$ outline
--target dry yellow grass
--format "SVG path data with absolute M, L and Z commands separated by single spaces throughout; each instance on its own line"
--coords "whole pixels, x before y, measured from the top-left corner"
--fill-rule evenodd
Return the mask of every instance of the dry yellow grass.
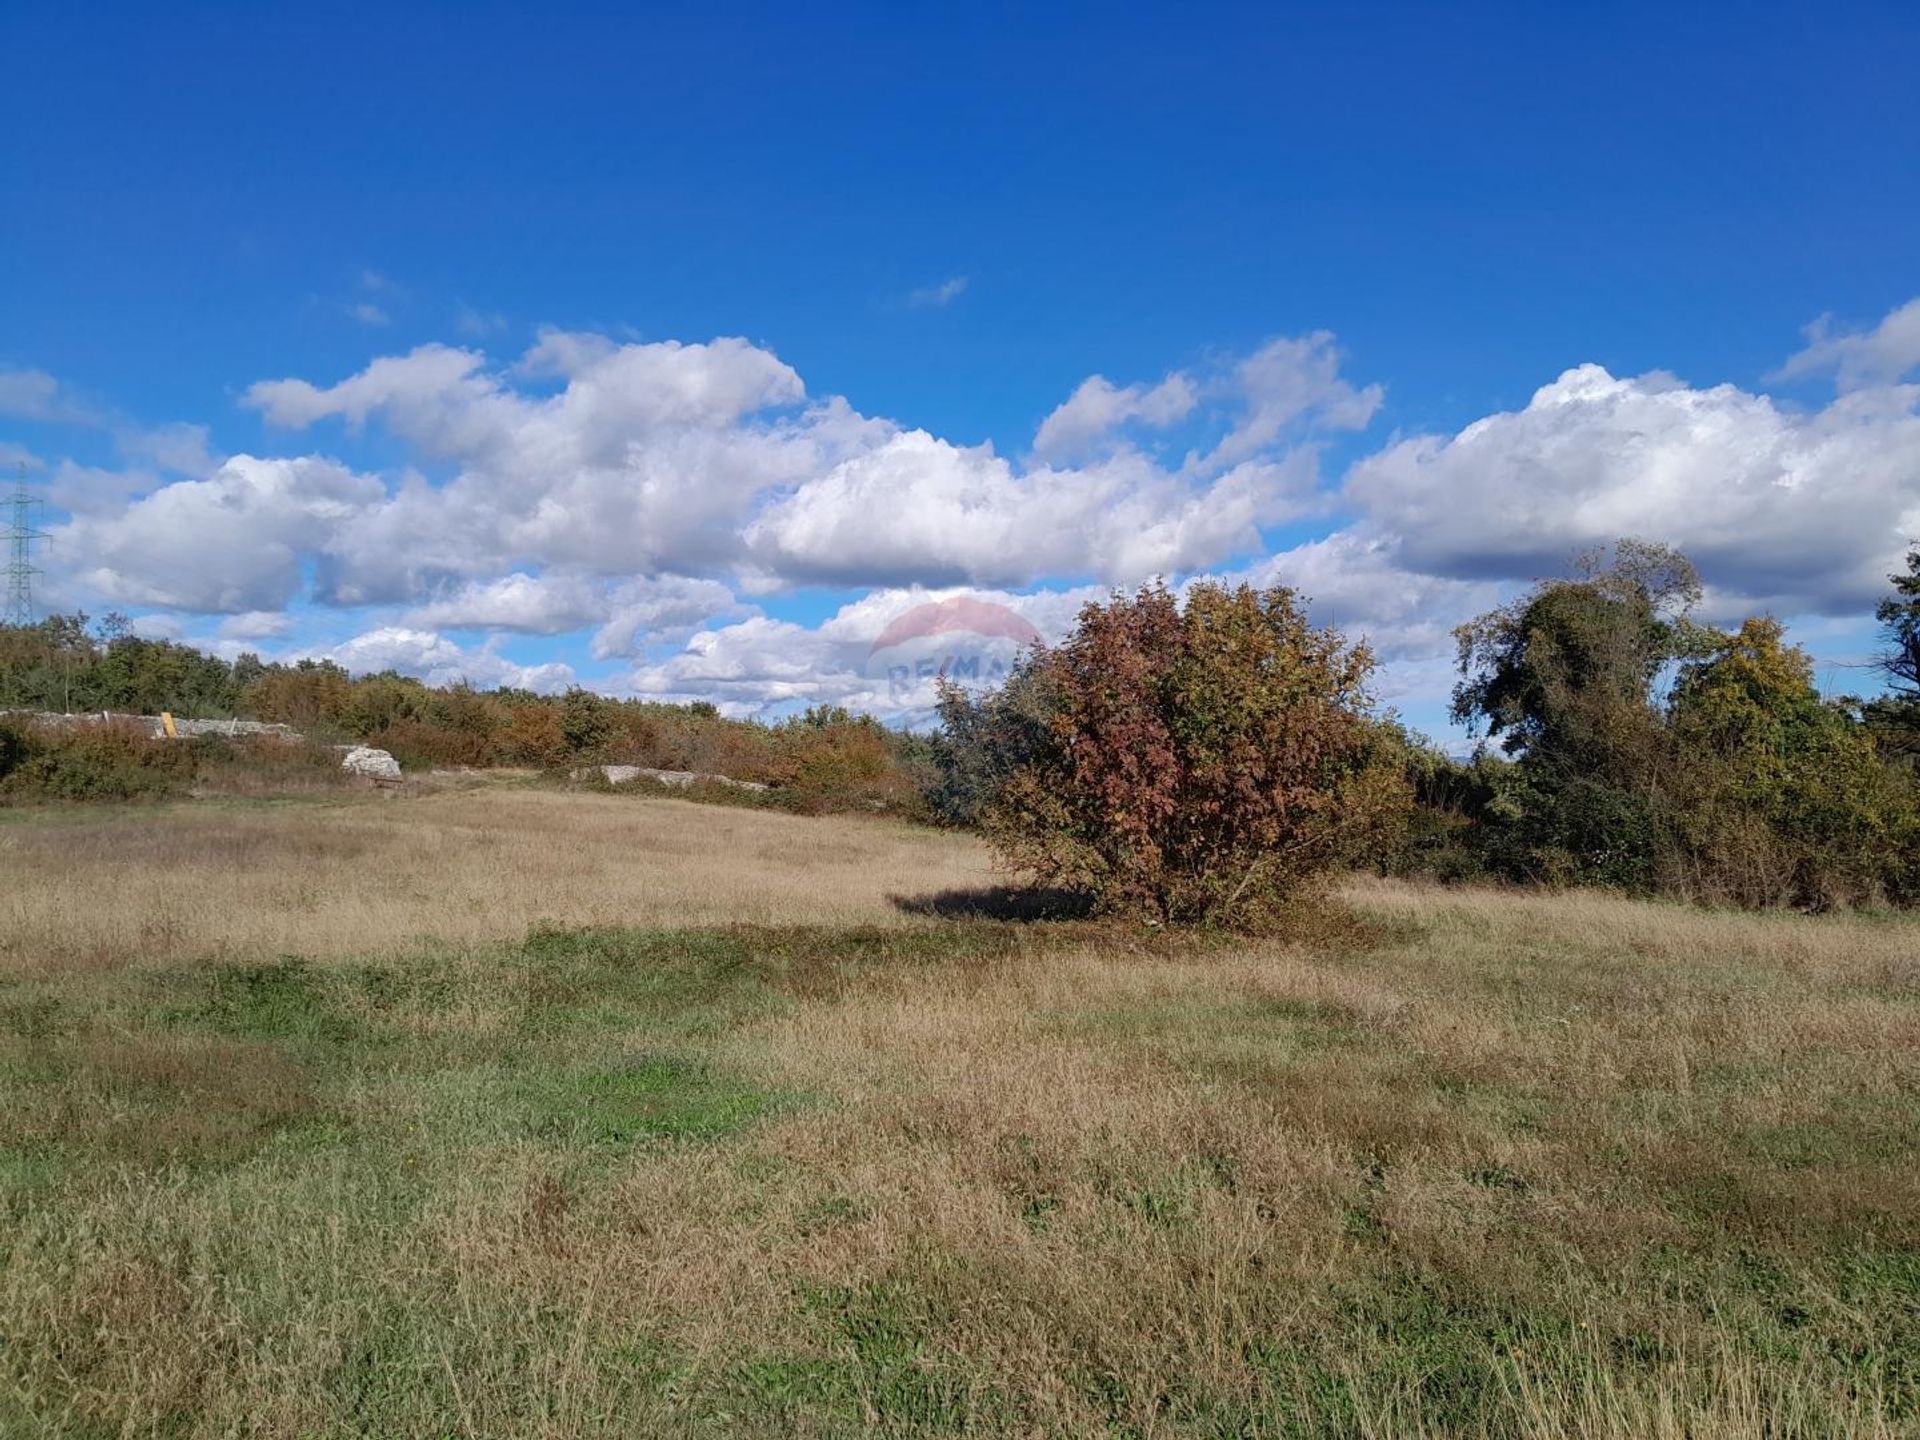
M 169 962 L 129 929 L 42 917 L 43 944 L 0 993 L 0 1433 L 611 1437 L 637 1434 L 1702 1437 L 1910 1434 L 1920 1423 L 1920 928 L 1905 920 L 1717 914 L 1590 895 L 1535 895 L 1354 880 L 1343 896 L 1376 927 L 1336 946 L 1166 936 L 1115 928 L 910 920 L 889 899 L 988 883 L 986 860 L 969 842 L 879 826 L 612 797 L 486 792 L 392 805 L 167 816 L 2 832 L 35 858 L 34 894 L 81 895 L 119 867 L 143 885 L 135 832 L 209 839 Z M 272 901 L 315 857 L 343 876 L 375 856 L 408 876 L 376 907 L 321 908 L 287 929 Z M 407 889 L 436 874 L 435 853 L 469 897 L 505 892 L 495 930 Z M 242 922 L 218 912 L 219 853 L 250 853 Z M 706 928 L 524 935 L 533 918 Z M 622 877 L 637 839 L 662 849 L 652 885 Z M 411 947 L 419 934 L 511 942 Z M 500 878 L 510 852 L 547 880 Z M 571 854 L 603 883 L 558 877 Z
M 187 806 L 29 819 L 0 828 L 0 971 L 165 961 L 220 955 L 341 955 L 385 951 L 423 939 L 473 941 L 522 936 L 535 924 L 656 926 L 728 923 L 907 923 L 891 895 L 984 884 L 990 875 L 984 850 L 969 839 L 901 825 L 731 809 L 666 800 L 507 785 L 249 809 Z

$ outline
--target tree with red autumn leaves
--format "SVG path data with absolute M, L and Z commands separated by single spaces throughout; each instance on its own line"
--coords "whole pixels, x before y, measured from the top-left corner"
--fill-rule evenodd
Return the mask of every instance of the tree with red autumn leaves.
M 1313 877 L 1364 856 L 1403 821 L 1410 799 L 1392 729 L 1373 714 L 1366 686 L 1374 662 L 1367 648 L 1309 625 L 1294 591 L 1199 582 L 1183 604 L 1162 583 L 1086 607 L 1063 645 L 1030 653 L 1011 687 L 1035 719 L 1024 727 L 1022 763 L 996 787 L 984 810 L 985 829 L 1006 860 L 1041 883 L 1088 893 L 1105 909 L 1169 922 L 1254 923 Z

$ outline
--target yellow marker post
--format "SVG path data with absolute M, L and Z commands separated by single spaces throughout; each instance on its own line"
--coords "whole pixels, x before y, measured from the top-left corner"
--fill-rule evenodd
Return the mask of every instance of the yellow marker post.
M 179 738 L 177 728 L 170 712 L 162 712 L 161 719 L 164 733 L 167 738 Z

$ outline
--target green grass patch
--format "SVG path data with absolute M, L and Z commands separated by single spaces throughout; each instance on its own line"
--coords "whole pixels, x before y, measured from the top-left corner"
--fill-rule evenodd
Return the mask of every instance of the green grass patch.
M 1246 955 L 1210 984 L 1220 940 L 972 918 L 885 928 L 539 929 L 513 944 L 430 944 L 338 962 L 269 957 L 0 982 L 0 1434 L 550 1435 L 570 1440 L 639 1434 L 1295 1436 L 1413 1434 L 1651 1433 L 1746 1434 L 1732 1396 L 1786 1435 L 1920 1426 L 1920 1234 L 1905 1159 L 1915 1146 L 1912 1059 L 1824 1024 L 1818 974 L 1771 973 L 1764 988 L 1633 956 L 1521 942 L 1495 927 L 1460 949 L 1327 955 L 1397 1001 L 1366 1017 L 1335 1003 L 1250 995 Z M 1696 1085 L 1648 1045 L 1648 1012 L 1671 1001 Z M 1006 1016 L 1032 1072 L 1011 1072 L 976 1014 Z M 1905 993 L 1890 988 L 1864 1033 L 1894 1036 Z M 1758 995 L 1778 1012 L 1725 1011 L 1716 997 Z M 1058 1008 L 1028 1024 L 1032 994 Z
M 559 1141 L 567 1148 L 624 1150 L 652 1141 L 710 1142 L 740 1131 L 792 1099 L 718 1071 L 698 1058 L 665 1055 L 637 1057 L 621 1065 L 541 1076 L 519 1088 L 516 1097 L 526 1113 L 531 1133 L 547 1142 Z

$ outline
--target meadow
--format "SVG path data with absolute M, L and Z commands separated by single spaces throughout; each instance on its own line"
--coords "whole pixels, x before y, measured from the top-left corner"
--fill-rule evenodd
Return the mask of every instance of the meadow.
M 1603 897 L 1348 879 L 1324 911 L 1267 940 L 1019 914 L 976 841 L 923 828 L 497 783 L 404 793 L 14 815 L 0 839 L 0 1434 L 71 1436 L 1207 1435 L 1798 1436 L 1920 1434 L 1920 925 L 1911 916 L 1739 914 Z

